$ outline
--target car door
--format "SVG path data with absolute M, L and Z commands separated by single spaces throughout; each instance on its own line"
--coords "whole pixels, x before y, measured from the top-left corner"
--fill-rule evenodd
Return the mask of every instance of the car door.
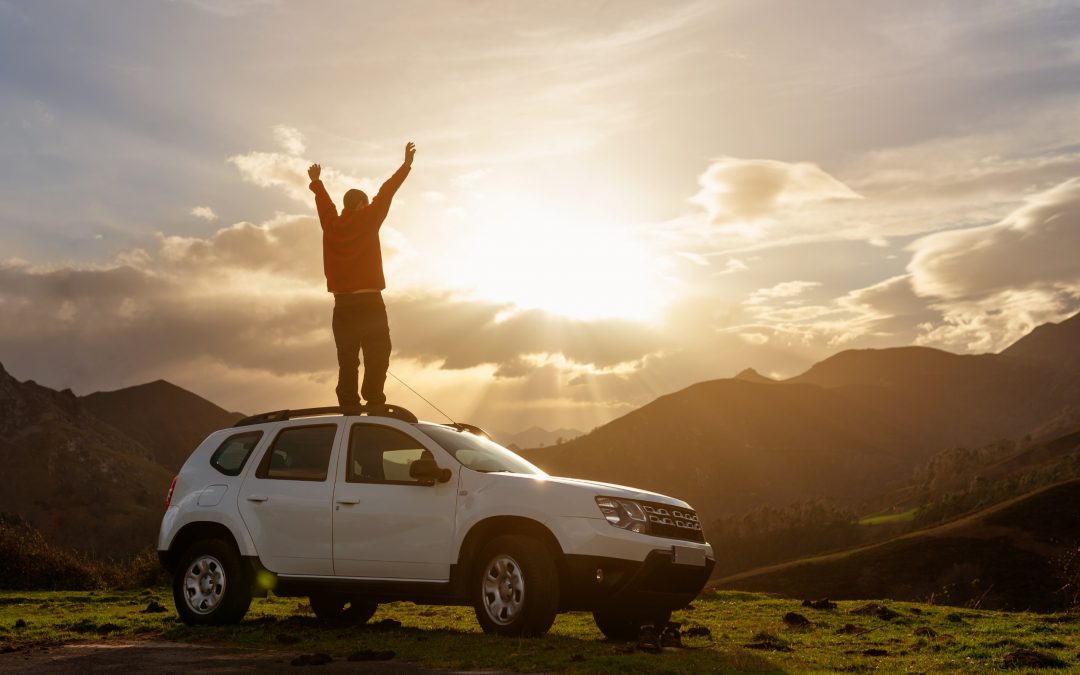
M 265 450 L 255 470 L 246 477 L 238 496 L 239 511 L 253 539 L 263 565 L 274 573 L 292 575 L 333 575 L 333 566 L 331 505 L 337 462 L 333 461 L 343 423 L 331 421 L 281 427 Z
M 336 576 L 437 581 L 448 580 L 451 561 L 459 472 L 457 463 L 434 443 L 403 422 L 359 420 L 351 422 L 340 456 L 333 511 L 334 565 Z M 450 481 L 429 485 L 409 477 L 409 464 L 426 455 L 435 458 L 440 467 L 452 469 Z

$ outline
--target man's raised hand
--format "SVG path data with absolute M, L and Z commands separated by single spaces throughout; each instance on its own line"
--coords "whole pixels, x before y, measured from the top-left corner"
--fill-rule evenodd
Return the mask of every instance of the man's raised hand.
M 405 163 L 407 166 L 411 166 L 416 150 L 415 142 L 408 142 L 405 148 Z
M 312 182 L 319 180 L 321 172 L 321 166 L 318 164 L 312 164 L 308 170 L 308 175 Z

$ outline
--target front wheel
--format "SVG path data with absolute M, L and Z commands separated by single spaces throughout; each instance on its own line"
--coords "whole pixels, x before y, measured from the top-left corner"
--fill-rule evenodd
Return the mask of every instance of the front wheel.
M 210 539 L 197 542 L 188 548 L 181 557 L 173 578 L 173 592 L 175 605 L 182 621 L 189 625 L 215 625 L 237 623 L 243 618 L 250 604 L 252 596 L 249 579 L 239 555 L 229 543 L 218 539 Z
M 373 616 L 378 607 L 378 603 L 358 597 L 339 594 L 319 594 L 310 596 L 310 604 L 317 617 L 321 619 L 341 621 L 354 624 L 364 624 Z
M 671 611 L 658 612 L 650 616 L 638 615 L 610 610 L 598 610 L 593 612 L 594 622 L 607 639 L 614 641 L 632 641 L 638 639 L 641 626 L 649 624 L 660 627 L 666 626 L 670 620 Z
M 473 605 L 477 619 L 485 632 L 511 636 L 538 636 L 546 633 L 553 623 L 558 610 L 559 600 L 559 587 L 558 572 L 551 555 L 543 545 L 535 539 L 518 535 L 505 535 L 494 539 L 484 547 L 476 560 L 472 582 Z

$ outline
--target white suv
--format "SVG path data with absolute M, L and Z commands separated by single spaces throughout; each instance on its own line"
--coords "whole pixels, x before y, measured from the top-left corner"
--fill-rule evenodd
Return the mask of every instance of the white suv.
M 667 620 L 672 610 L 686 606 L 705 585 L 715 561 L 694 512 L 685 502 L 659 494 L 598 482 L 552 477 L 490 439 L 474 426 L 424 423 L 399 406 L 382 406 L 377 416 L 364 409 L 323 408 L 266 413 L 242 420 L 234 427 L 214 432 L 194 451 L 172 483 L 157 543 L 161 561 L 174 576 L 174 600 L 181 619 L 192 625 L 239 622 L 254 595 L 308 596 L 318 617 L 365 623 L 381 602 L 405 600 L 428 604 L 472 605 L 484 631 L 510 635 L 538 635 L 547 631 L 559 611 L 591 610 L 600 629 L 610 638 L 633 639 L 641 622 Z

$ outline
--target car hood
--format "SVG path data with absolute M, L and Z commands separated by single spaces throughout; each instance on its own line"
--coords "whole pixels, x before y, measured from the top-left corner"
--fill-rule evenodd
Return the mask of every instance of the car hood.
M 691 508 L 686 502 L 666 495 L 630 487 L 588 480 L 542 475 L 507 473 L 479 473 L 468 471 L 469 477 L 463 483 L 480 493 L 492 491 L 512 495 L 516 504 L 543 504 L 549 515 L 600 518 L 601 514 L 595 503 L 595 496 L 605 496 L 655 502 L 685 508 Z

